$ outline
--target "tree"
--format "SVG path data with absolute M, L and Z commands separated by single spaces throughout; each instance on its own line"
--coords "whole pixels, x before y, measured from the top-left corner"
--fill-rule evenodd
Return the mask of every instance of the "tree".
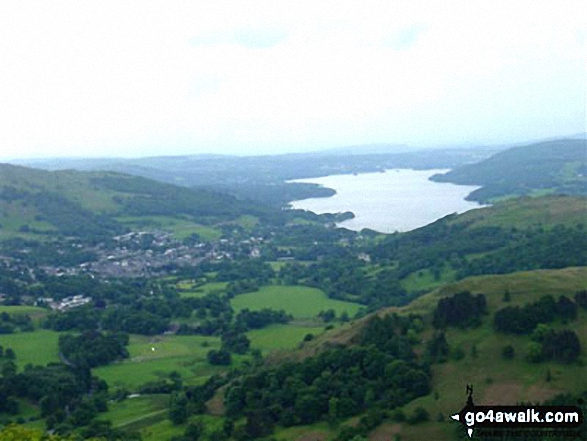
M 187 440 L 196 441 L 200 439 L 204 432 L 204 425 L 202 421 L 198 421 L 189 423 L 185 431 L 184 436 Z
M 557 311 L 558 316 L 565 322 L 576 319 L 577 317 L 577 307 L 576 303 L 564 296 L 560 296 L 558 300 L 556 305 Z
M 432 339 L 428 342 L 427 347 L 427 353 L 433 361 L 438 362 L 442 362 L 446 361 L 450 351 L 444 332 L 436 332 Z
M 184 393 L 175 393 L 171 394 L 170 403 L 169 418 L 175 426 L 183 423 L 187 420 L 188 414 L 187 408 L 188 400 Z
M 512 345 L 507 345 L 503 347 L 502 352 L 502 357 L 505 359 L 513 359 L 515 356 L 515 351 Z
M 213 365 L 231 365 L 231 353 L 224 349 L 219 350 L 212 350 L 208 352 L 207 357 L 209 363 Z

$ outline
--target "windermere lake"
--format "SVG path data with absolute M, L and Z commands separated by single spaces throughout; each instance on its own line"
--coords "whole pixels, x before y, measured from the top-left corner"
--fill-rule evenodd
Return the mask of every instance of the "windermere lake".
M 337 192 L 333 197 L 308 199 L 290 202 L 293 208 L 308 210 L 319 214 L 352 211 L 356 218 L 342 222 L 338 226 L 358 231 L 367 228 L 385 233 L 402 232 L 419 228 L 452 213 L 460 213 L 483 206 L 475 202 L 466 201 L 464 197 L 480 187 L 433 182 L 428 179 L 432 175 L 449 171 L 440 169 L 428 170 L 395 169 L 380 173 L 367 173 L 355 175 L 334 175 L 325 177 L 293 180 L 289 182 L 315 183 L 333 189 Z

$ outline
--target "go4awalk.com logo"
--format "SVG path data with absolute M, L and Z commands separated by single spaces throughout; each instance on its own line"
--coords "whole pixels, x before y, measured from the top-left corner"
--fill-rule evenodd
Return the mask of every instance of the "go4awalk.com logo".
M 504 429 L 510 431 L 529 429 L 554 429 L 564 431 L 573 431 L 579 428 L 583 423 L 583 417 L 581 409 L 575 406 L 481 406 L 473 404 L 473 385 L 467 385 L 467 403 L 460 412 L 451 416 L 452 419 L 459 422 L 465 426 L 468 436 L 472 437 L 475 429 Z

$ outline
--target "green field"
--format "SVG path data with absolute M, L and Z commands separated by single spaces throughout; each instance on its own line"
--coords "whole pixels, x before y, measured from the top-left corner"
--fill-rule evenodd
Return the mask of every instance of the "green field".
M 169 395 L 145 395 L 137 397 L 129 398 L 124 401 L 110 404 L 108 412 L 100 415 L 100 419 L 110 420 L 115 428 L 141 433 L 142 440 L 168 440 L 172 437 L 183 434 L 188 424 L 174 426 L 168 418 Z M 204 423 L 206 434 L 222 428 L 222 418 L 205 415 L 192 416 L 189 421 L 198 420 Z
M 245 230 L 250 231 L 258 224 L 259 220 L 257 217 L 250 215 L 241 215 L 236 221 L 236 223 L 244 228 Z
M 231 300 L 232 307 L 237 311 L 247 308 L 250 310 L 259 310 L 264 308 L 268 308 L 278 310 L 282 309 L 291 314 L 296 318 L 309 318 L 316 317 L 319 312 L 325 310 L 334 309 L 338 317 L 344 310 L 352 317 L 361 307 L 359 304 L 330 299 L 326 295 L 323 291 L 314 288 L 299 286 L 281 286 L 273 285 L 262 287 L 256 292 L 248 293 L 239 295 Z
M 441 286 L 448 282 L 453 281 L 456 271 L 448 268 L 444 268 L 440 275 L 440 278 L 435 281 L 433 273 L 430 269 L 425 269 L 412 273 L 400 281 L 402 287 L 408 292 L 432 290 Z
M 144 226 L 160 228 L 166 231 L 173 233 L 177 238 L 182 239 L 187 237 L 194 233 L 198 234 L 205 241 L 215 240 L 219 239 L 222 233 L 218 230 L 209 226 L 199 224 L 191 220 L 165 216 L 124 216 L 116 218 L 122 223 L 135 226 Z
M 202 297 L 216 291 L 224 291 L 229 282 L 209 282 L 197 287 L 194 287 L 184 282 L 177 285 L 180 290 L 180 297 Z
M 28 364 L 39 365 L 46 365 L 47 363 L 59 361 L 58 350 L 58 339 L 59 333 L 48 330 L 37 330 L 33 332 L 20 332 L 12 334 L 6 334 L 0 335 L 0 343 L 5 349 L 9 347 L 13 349 L 16 355 L 17 366 L 21 369 Z
M 215 337 L 189 336 L 177 336 L 173 335 L 149 337 L 132 335 L 128 347 L 130 358 L 122 362 L 96 368 L 93 373 L 114 387 L 124 387 L 135 389 L 144 383 L 164 378 L 172 371 L 178 371 L 186 383 L 193 384 L 204 381 L 213 373 L 218 372 L 219 368 L 209 365 L 206 358 L 208 350 L 219 348 L 220 344 L 219 339 Z
M 111 403 L 107 412 L 100 415 L 100 419 L 106 419 L 112 422 L 114 427 L 127 429 L 137 425 L 146 420 L 159 415 L 161 419 L 165 419 L 167 416 L 169 401 L 169 396 L 164 394 L 158 394 L 156 395 L 146 395 L 130 398 L 120 402 Z
M 139 430 L 139 432 L 143 441 L 154 441 L 169 440 L 175 436 L 181 436 L 185 430 L 185 426 L 174 426 L 171 421 L 167 419 L 163 419 L 153 424 L 146 425 Z
M 5 312 L 18 315 L 25 314 L 30 316 L 34 323 L 38 324 L 41 318 L 45 317 L 50 311 L 49 309 L 32 306 L 20 305 L 8 306 L 0 305 L 0 313 Z
M 316 327 L 289 325 L 273 325 L 262 329 L 249 331 L 247 335 L 251 342 L 251 347 L 263 350 L 284 349 L 291 349 L 296 348 L 307 334 L 320 335 L 324 330 L 324 326 Z

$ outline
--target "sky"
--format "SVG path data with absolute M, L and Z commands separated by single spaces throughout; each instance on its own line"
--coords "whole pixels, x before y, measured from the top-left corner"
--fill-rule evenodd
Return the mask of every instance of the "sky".
M 67 156 L 84 157 L 131 157 L 206 153 L 247 155 L 308 151 L 351 145 L 384 143 L 416 146 L 499 144 L 574 134 L 587 131 L 587 2 L 570 0 L 366 1 L 151 1 L 50 1 L 3 0 L 0 4 L 0 159 Z

